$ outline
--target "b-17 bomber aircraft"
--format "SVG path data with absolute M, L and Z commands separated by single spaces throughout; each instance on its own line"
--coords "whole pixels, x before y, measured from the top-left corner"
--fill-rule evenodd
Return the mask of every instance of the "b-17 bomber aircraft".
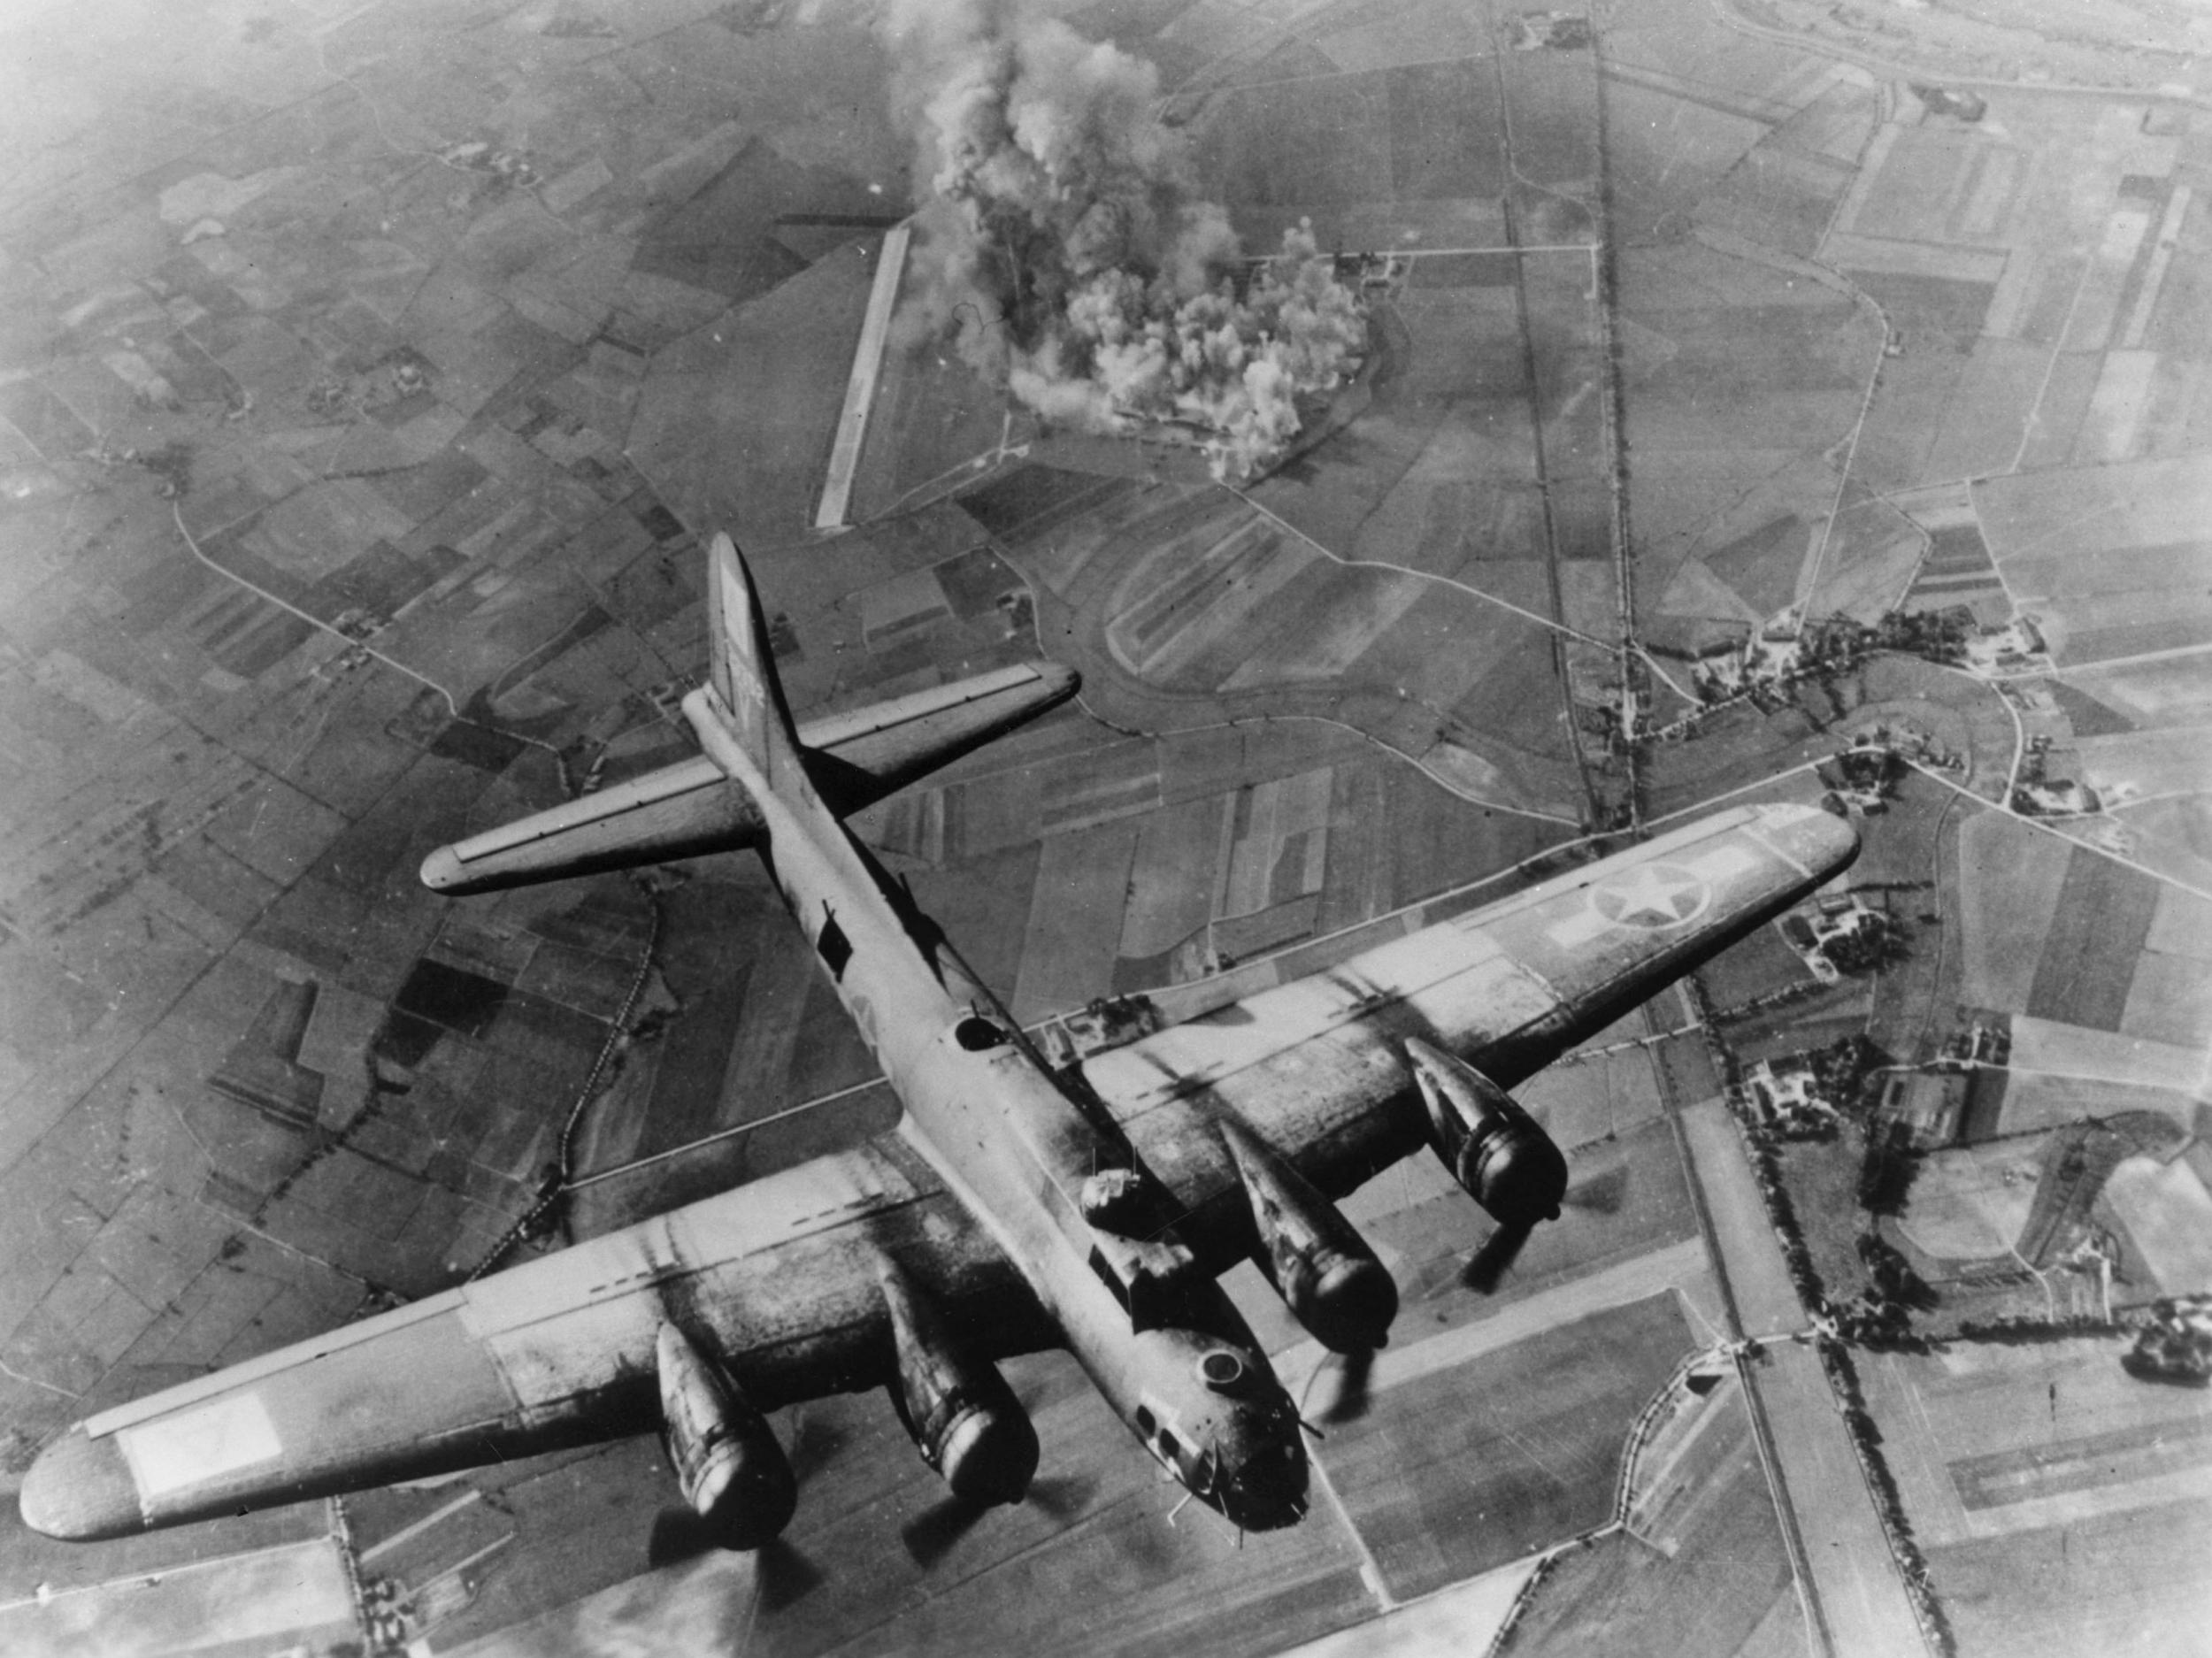
M 425 879 L 455 891 L 665 856 L 670 848 L 753 844 L 905 1109 L 897 1129 L 865 1143 L 88 1417 L 43 1450 L 20 1491 L 27 1523 L 58 1538 L 100 1539 L 657 1430 L 699 1526 L 728 1547 L 761 1547 L 785 1528 L 797 1502 L 794 1473 L 765 1413 L 825 1393 L 881 1386 L 925 1458 L 970 1505 L 1021 1501 L 1040 1461 L 1036 1433 L 995 1361 L 1064 1347 L 1152 1456 L 1193 1495 L 1246 1530 L 1286 1527 L 1306 1514 L 1309 1468 L 1297 1409 L 1217 1276 L 1249 1257 L 1320 1344 L 1356 1358 L 1385 1343 L 1399 1300 L 1390 1275 L 1333 1201 L 1427 1144 L 1513 1243 L 1558 1210 L 1568 1180 L 1563 1156 L 1507 1090 L 1832 877 L 1858 850 L 1851 827 L 1815 807 L 1772 806 L 1729 810 L 1128 1044 L 1056 1069 L 841 819 L 859 802 L 1071 690 L 1071 676 L 1025 670 L 798 732 L 785 704 L 750 577 L 727 537 L 710 547 L 710 678 L 681 703 L 703 756 L 618 797 L 561 807 L 433 855 Z

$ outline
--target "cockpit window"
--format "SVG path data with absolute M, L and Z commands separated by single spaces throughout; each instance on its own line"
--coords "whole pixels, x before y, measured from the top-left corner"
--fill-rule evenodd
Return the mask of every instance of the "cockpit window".
M 1171 1463 L 1179 1464 L 1180 1444 L 1171 1431 L 1163 1428 L 1159 1433 L 1157 1442 L 1161 1454 Z

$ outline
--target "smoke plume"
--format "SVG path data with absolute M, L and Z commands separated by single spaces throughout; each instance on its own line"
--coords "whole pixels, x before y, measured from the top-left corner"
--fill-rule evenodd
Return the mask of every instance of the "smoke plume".
M 921 211 L 901 326 L 909 339 L 954 332 L 963 356 L 1045 418 L 1098 432 L 1130 432 L 1150 423 L 1178 423 L 1195 432 L 1218 478 L 1247 477 L 1279 457 L 1300 428 L 1297 398 L 1330 389 L 1356 370 L 1365 342 L 1363 308 L 1304 225 L 1286 234 L 1279 253 L 1240 287 L 1241 251 L 1223 207 L 1200 198 L 1187 139 L 1157 119 L 1158 77 L 1151 64 L 1010 4 L 904 0 L 887 18 L 897 106 L 918 137 L 930 194 Z

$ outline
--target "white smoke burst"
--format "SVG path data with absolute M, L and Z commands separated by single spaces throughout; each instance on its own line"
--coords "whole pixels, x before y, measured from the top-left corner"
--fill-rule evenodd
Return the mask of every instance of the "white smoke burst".
M 1363 308 L 1303 225 L 1286 234 L 1279 253 L 1240 288 L 1240 249 L 1223 207 L 1201 199 L 1186 137 L 1157 119 L 1158 74 L 1149 63 L 1010 4 L 902 0 L 886 16 L 898 108 L 918 135 L 929 188 L 901 322 L 910 339 L 954 330 L 962 355 L 1048 419 L 1109 433 L 1171 422 L 1193 430 L 1219 478 L 1246 478 L 1281 456 L 1300 428 L 1297 398 L 1328 391 L 1356 370 L 1365 342 Z

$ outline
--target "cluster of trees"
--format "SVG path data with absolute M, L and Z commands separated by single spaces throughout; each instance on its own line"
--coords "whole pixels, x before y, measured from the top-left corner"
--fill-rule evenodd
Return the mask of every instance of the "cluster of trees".
M 2212 1296 L 2200 1296 L 2161 1299 L 2153 1304 L 2151 1320 L 2139 1332 L 2131 1350 L 2121 1359 L 2124 1368 L 2139 1378 L 2204 1387 L 2212 1378 Z
M 1845 789 L 1875 794 L 1884 799 L 1893 798 L 1908 766 L 1902 756 L 1888 746 L 1879 745 L 1846 748 L 1816 768 L 1822 781 L 1832 789 Z
M 1967 641 L 1977 630 L 1971 612 L 1964 607 L 1954 607 L 1939 611 L 1893 611 L 1884 615 L 1870 633 L 1874 648 L 1918 655 L 1939 663 L 1956 664 L 1965 660 Z
M 1822 1365 L 1837 1399 L 1888 1541 L 1924 1636 L 1932 1652 L 1947 1654 L 1955 1651 L 1955 1639 L 1934 1593 L 1927 1563 L 1912 1531 L 1902 1501 L 1881 1450 L 1882 1434 L 1866 1408 L 1861 1385 L 1848 1351 L 1841 1342 L 1823 1338 L 1816 1341 Z
M 1875 1230 L 1862 1232 L 1856 1241 L 1857 1251 L 1871 1282 L 1853 1301 L 1835 1310 L 1834 1319 L 1839 1336 L 1874 1349 L 1926 1352 L 1932 1345 L 1911 1328 L 1912 1313 L 1929 1310 L 1936 1305 L 1936 1293 L 1914 1269 L 1904 1255 Z
M 1817 1319 L 1825 1317 L 1837 1333 L 1816 1337 L 1816 1348 L 1835 1395 L 1912 1606 L 1931 1650 L 1942 1655 L 1955 1652 L 1955 1640 L 1934 1593 L 1926 1562 L 1914 1537 L 1897 1487 L 1880 1449 L 1882 1436 L 1868 1409 L 1845 1341 L 1863 1340 L 1873 1346 L 1925 1347 L 1909 1329 L 1909 1312 L 1913 1306 L 1933 1303 L 1934 1294 L 1898 1250 L 1874 1233 L 1863 1234 L 1858 1246 L 1875 1287 L 1840 1309 L 1830 1305 L 1779 1169 L 1774 1135 L 1747 1117 L 1740 1069 L 1723 1043 L 1713 1043 L 1724 1076 L 1734 1085 L 1728 1096 L 1746 1132 L 1752 1166 L 1800 1302 Z M 1865 1079 L 1888 1055 L 1862 1034 L 1842 1038 L 1814 1055 L 1816 1074 L 1838 1087 L 1840 1098 L 1871 1098 Z M 1690 999 L 1710 1032 L 1709 1004 L 1694 974 L 1686 981 Z M 1884 1132 L 1878 1139 L 1911 1162 L 1900 1136 Z M 1895 1194 L 1901 1204 L 1909 1171 Z
M 1866 1122 L 1878 1099 L 1878 1089 L 1871 1080 L 1874 1072 L 1891 1063 L 1886 1052 L 1863 1034 L 1851 1034 L 1822 1048 L 1794 1055 L 1794 1062 L 1805 1065 L 1811 1073 L 1809 1093 L 1815 1106 L 1810 1109 L 1778 1109 L 1771 1124 L 1756 1124 L 1752 1132 L 1788 1140 L 1831 1141 L 1836 1138 L 1845 1119 Z
M 1870 1111 L 1878 1094 L 1870 1081 L 1875 1072 L 1893 1063 L 1890 1054 L 1863 1033 L 1850 1033 L 1808 1055 L 1819 1092 L 1840 1111 L 1861 1117 Z
M 1896 1216 L 1902 1212 L 1920 1162 L 1910 1147 L 1910 1131 L 1907 1124 L 1893 1123 L 1870 1129 L 1855 1195 L 1861 1208 L 1872 1216 Z
M 1901 923 L 1886 910 L 1864 911 L 1859 924 L 1851 931 L 1830 937 L 1821 944 L 1822 954 L 1840 972 L 1847 974 L 1871 973 L 1905 959 L 1910 953 L 1909 934 Z

